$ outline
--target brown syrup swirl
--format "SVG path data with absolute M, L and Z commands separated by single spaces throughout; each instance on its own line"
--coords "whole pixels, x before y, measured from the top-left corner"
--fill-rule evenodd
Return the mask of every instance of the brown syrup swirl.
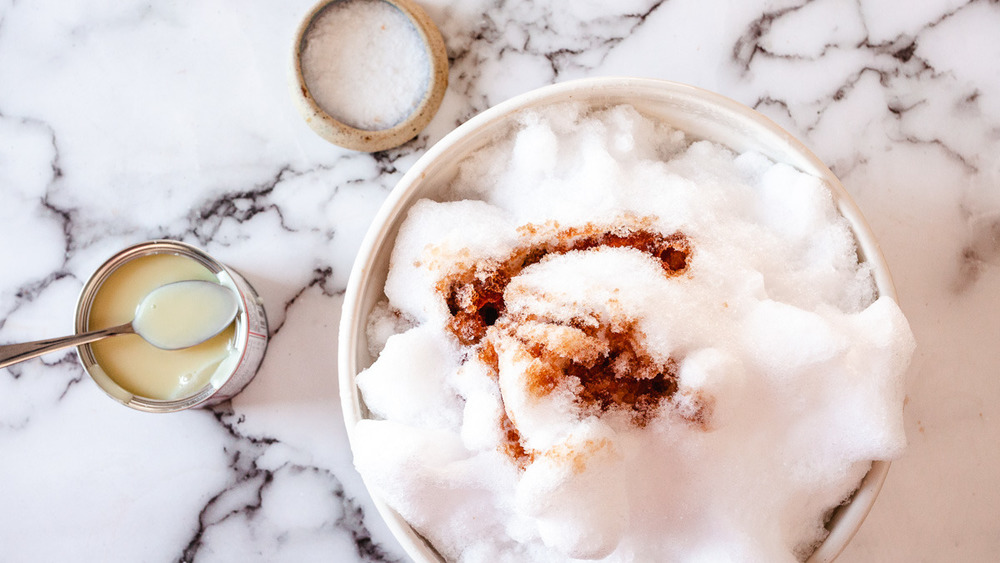
M 672 276 L 685 272 L 690 248 L 687 236 L 678 232 L 666 236 L 643 226 L 603 229 L 591 223 L 581 227 L 572 227 L 559 230 L 543 238 L 538 235 L 545 235 L 542 227 L 527 225 L 521 228 L 521 233 L 539 241 L 516 248 L 503 260 L 490 259 L 477 262 L 471 267 L 438 282 L 437 289 L 444 296 L 452 318 L 447 328 L 465 345 L 475 345 L 485 336 L 487 328 L 495 323 L 505 312 L 503 293 L 510 281 L 525 268 L 538 262 L 547 255 L 604 248 L 631 248 L 647 253 L 660 262 L 666 275 Z
M 635 425 L 642 427 L 652 418 L 661 401 L 677 392 L 676 363 L 670 359 L 665 362 L 658 362 L 645 352 L 638 341 L 640 334 L 630 322 L 621 327 L 602 322 L 596 326 L 569 326 L 559 323 L 532 324 L 523 320 L 506 319 L 497 327 L 521 343 L 521 347 L 530 355 L 531 361 L 525 375 L 526 385 L 529 392 L 537 397 L 549 394 L 570 378 L 574 378 L 575 398 L 584 415 L 595 414 L 613 409 L 621 409 L 627 411 Z M 525 327 L 541 327 L 526 334 Z M 550 337 L 538 337 L 540 332 L 549 333 Z
M 643 427 L 656 415 L 662 403 L 678 392 L 676 360 L 658 361 L 645 351 L 642 342 L 643 336 L 632 321 L 612 323 L 591 318 L 589 322 L 565 322 L 533 317 L 512 317 L 507 311 L 503 295 L 509 283 L 524 269 L 547 256 L 603 248 L 632 248 L 648 254 L 660 263 L 666 276 L 676 276 L 686 271 L 691 250 L 688 238 L 682 232 L 664 235 L 649 228 L 645 220 L 631 220 L 629 225 L 607 229 L 592 224 L 561 229 L 556 226 L 525 225 L 519 232 L 530 242 L 513 250 L 507 257 L 479 261 L 441 280 L 437 286 L 452 316 L 447 327 L 462 344 L 476 349 L 478 358 L 497 378 L 500 372 L 497 346 L 514 344 L 529 355 L 529 363 L 524 375 L 528 392 L 543 397 L 563 385 L 571 385 L 581 416 L 597 415 L 613 410 L 626 413 L 634 426 Z M 531 463 L 538 453 L 526 448 L 515 423 L 505 413 L 501 422 L 504 439 L 501 449 L 522 469 Z M 706 406 L 688 420 L 704 428 L 707 419 Z

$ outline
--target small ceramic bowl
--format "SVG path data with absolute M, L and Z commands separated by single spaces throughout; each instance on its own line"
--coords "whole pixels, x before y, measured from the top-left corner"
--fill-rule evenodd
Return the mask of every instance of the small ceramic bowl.
M 355 383 L 355 375 L 372 364 L 365 333 L 367 318 L 375 303 L 382 299 L 394 239 L 409 207 L 419 198 L 434 196 L 434 189 L 447 184 L 456 175 L 459 162 L 509 129 L 517 113 L 570 101 L 584 102 L 599 107 L 629 103 L 644 114 L 661 120 L 695 138 L 717 142 L 737 152 L 756 151 L 777 162 L 783 162 L 825 181 L 831 188 L 840 212 L 849 220 L 857 240 L 859 260 L 870 263 L 879 295 L 897 299 L 890 274 L 873 234 L 859 210 L 835 175 L 806 147 L 769 119 L 742 104 L 708 91 L 673 82 L 628 78 L 595 78 L 562 83 L 523 94 L 498 105 L 469 120 L 432 147 L 400 181 L 381 208 L 363 242 L 349 280 L 344 301 L 339 338 L 339 373 L 341 400 L 349 437 L 358 421 L 369 416 Z M 838 556 L 853 537 L 873 505 L 889 470 L 889 462 L 875 461 L 848 504 L 838 507 L 828 524 L 829 535 L 806 563 L 828 563 Z M 374 495 L 377 508 L 410 557 L 420 562 L 441 562 L 440 556 L 401 517 Z
M 445 44 L 440 32 L 423 9 L 411 0 L 371 0 L 385 2 L 399 9 L 413 24 L 426 50 L 430 64 L 429 82 L 423 97 L 410 114 L 401 122 L 389 128 L 372 130 L 359 129 L 338 120 L 322 109 L 309 90 L 303 74 L 302 57 L 307 34 L 312 24 L 329 5 L 345 0 L 323 0 L 313 7 L 299 26 L 294 42 L 291 83 L 292 98 L 296 107 L 309 126 L 324 139 L 339 146 L 359 151 L 372 152 L 384 150 L 398 146 L 412 139 L 424 129 L 436 113 L 442 101 L 448 82 L 448 62 Z

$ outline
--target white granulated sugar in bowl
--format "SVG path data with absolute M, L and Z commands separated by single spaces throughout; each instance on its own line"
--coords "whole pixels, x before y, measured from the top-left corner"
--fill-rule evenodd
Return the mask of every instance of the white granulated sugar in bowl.
M 624 105 L 594 112 L 571 104 L 522 114 L 517 132 L 466 159 L 442 201 L 421 200 L 413 206 L 396 239 L 383 302 L 368 321 L 375 363 L 356 379 L 371 416 L 354 427 L 355 463 L 371 487 L 447 559 L 459 561 L 793 561 L 805 559 L 825 536 L 824 520 L 854 491 L 874 460 L 895 459 L 906 446 L 902 420 L 903 378 L 915 343 L 896 302 L 877 295 L 870 270 L 858 261 L 853 234 L 823 182 L 754 153 L 736 154 L 719 145 L 692 140 Z
M 387 129 L 401 122 L 413 113 L 429 88 L 431 67 L 428 52 L 415 26 L 400 9 L 382 0 L 340 0 L 327 6 L 309 27 L 301 57 L 304 80 L 317 104 L 335 119 L 354 128 L 365 130 L 380 130 Z

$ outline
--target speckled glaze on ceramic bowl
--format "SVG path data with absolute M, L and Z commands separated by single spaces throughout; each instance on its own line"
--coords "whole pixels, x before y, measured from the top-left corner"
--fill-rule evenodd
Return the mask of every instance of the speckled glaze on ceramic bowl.
M 331 143 L 354 150 L 372 152 L 384 150 L 401 145 L 418 135 L 429 123 L 439 108 L 448 84 L 448 62 L 445 44 L 440 32 L 423 9 L 411 0 L 380 0 L 397 8 L 410 20 L 427 52 L 430 68 L 427 87 L 423 97 L 408 117 L 390 128 L 374 130 L 359 129 L 341 122 L 322 109 L 313 97 L 307 86 L 303 73 L 301 60 L 306 34 L 314 20 L 330 5 L 345 0 L 322 0 L 312 8 L 300 24 L 294 41 L 291 74 L 291 92 L 294 105 L 312 130 Z
M 831 187 L 838 209 L 849 220 L 857 240 L 859 260 L 871 265 L 878 294 L 896 299 L 895 289 L 877 241 L 859 210 L 835 175 L 799 141 L 760 113 L 720 95 L 684 84 L 656 80 L 627 78 L 595 78 L 562 83 L 528 92 L 498 105 L 469 120 L 430 149 L 400 181 L 381 208 L 363 242 L 349 279 L 343 308 L 339 339 L 339 376 L 342 407 L 350 439 L 357 422 L 369 416 L 355 383 L 356 374 L 371 365 L 365 332 L 367 318 L 376 302 L 385 298 L 383 290 L 395 237 L 409 207 L 420 198 L 431 197 L 456 175 L 459 162 L 497 136 L 509 131 L 518 112 L 574 101 L 601 107 L 629 103 L 646 116 L 657 118 L 695 138 L 713 141 L 738 152 L 754 151 L 824 180 Z M 810 557 L 808 563 L 830 563 L 843 551 L 869 512 L 887 475 L 890 463 L 876 460 L 848 504 L 837 508 L 828 524 L 829 535 Z M 423 563 L 441 561 L 440 555 L 394 511 L 373 494 L 375 503 L 393 533 L 412 558 Z

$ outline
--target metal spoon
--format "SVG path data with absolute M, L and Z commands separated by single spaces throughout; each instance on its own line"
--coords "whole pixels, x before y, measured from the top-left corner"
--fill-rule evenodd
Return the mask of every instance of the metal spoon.
M 199 280 L 191 280 L 167 284 L 154 289 L 138 304 L 134 320 L 121 325 L 60 338 L 0 346 L 0 369 L 48 353 L 92 342 L 115 335 L 136 333 L 154 346 L 168 351 L 194 346 L 211 338 L 229 326 L 238 311 L 238 303 L 232 291 L 217 283 Z

